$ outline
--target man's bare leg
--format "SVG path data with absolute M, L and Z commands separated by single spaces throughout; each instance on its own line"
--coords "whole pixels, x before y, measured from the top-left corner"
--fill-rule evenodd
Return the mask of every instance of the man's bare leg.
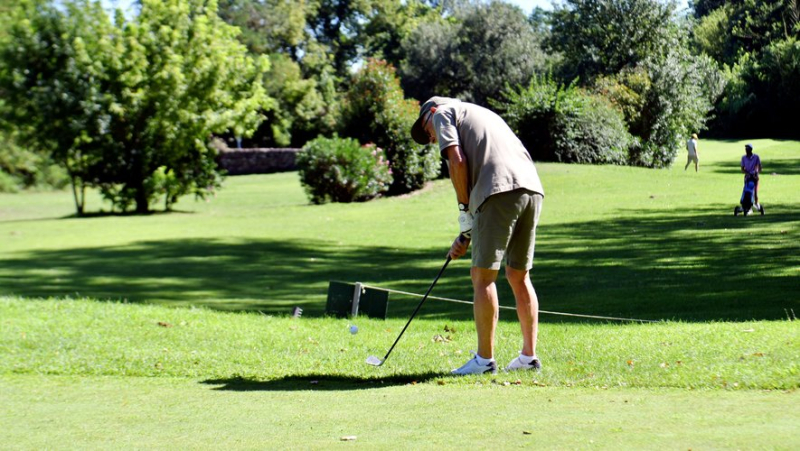
M 477 352 L 480 357 L 487 359 L 494 358 L 493 351 L 495 333 L 499 311 L 499 305 L 496 286 L 496 280 L 498 271 L 484 268 L 472 267 L 471 273 L 474 291 L 474 315 L 478 338 L 478 348 Z
M 514 294 L 516 301 L 516 307 L 522 333 L 523 337 L 523 343 L 522 354 L 529 356 L 535 356 L 538 331 L 538 299 L 533 286 L 530 280 L 529 271 L 525 271 L 519 270 L 506 266 L 506 276 Z

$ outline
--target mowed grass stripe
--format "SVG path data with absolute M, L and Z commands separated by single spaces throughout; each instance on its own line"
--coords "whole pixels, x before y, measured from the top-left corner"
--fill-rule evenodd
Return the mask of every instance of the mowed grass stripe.
M 40 300 L 0 298 L 2 329 L 0 339 L 0 374 L 27 374 L 93 376 L 203 377 L 212 380 L 261 383 L 278 388 L 304 387 L 311 379 L 346 388 L 367 388 L 378 382 L 388 384 L 424 383 L 469 386 L 482 378 L 450 378 L 449 370 L 460 365 L 474 345 L 475 333 L 472 322 L 422 319 L 412 325 L 385 366 L 376 369 L 363 363 L 368 355 L 385 353 L 405 323 L 401 320 L 272 317 L 253 313 L 225 313 L 202 309 L 176 309 L 89 300 Z M 669 322 L 654 324 L 544 324 L 541 328 L 539 353 L 546 370 L 538 374 L 501 373 L 492 379 L 502 383 L 539 386 L 614 388 L 619 387 L 713 389 L 795 389 L 800 387 L 800 328 L 795 321 L 758 321 L 742 323 L 691 323 Z M 497 333 L 498 360 L 503 364 L 514 357 L 519 347 L 518 325 L 502 322 Z M 355 322 L 359 327 L 358 334 L 349 334 L 348 325 Z
M 263 385 L 239 385 L 170 378 L 13 376 L 0 378 L 0 394 L 7 408 L 0 410 L 1 438 L 13 449 L 73 448 L 84 449 L 328 449 L 347 446 L 363 449 L 523 449 L 797 449 L 800 443 L 797 433 L 799 392 L 650 390 L 645 389 L 601 390 L 582 388 L 525 387 L 489 383 L 464 387 L 429 385 L 378 386 L 368 390 L 328 390 L 309 383 L 290 391 Z

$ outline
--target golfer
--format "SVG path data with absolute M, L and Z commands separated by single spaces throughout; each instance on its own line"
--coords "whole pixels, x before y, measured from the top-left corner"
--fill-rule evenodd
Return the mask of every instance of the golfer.
M 687 141 L 686 145 L 687 151 L 687 162 L 684 169 L 686 170 L 691 163 L 694 161 L 695 171 L 698 172 L 699 158 L 697 143 L 698 138 L 697 134 L 692 134 L 691 138 Z
M 741 157 L 741 170 L 745 175 L 745 184 L 750 177 L 754 181 L 755 185 L 754 197 L 755 199 L 755 209 L 760 211 L 760 206 L 758 198 L 759 178 L 759 174 L 762 170 L 761 161 L 759 155 L 753 153 L 753 146 L 749 143 L 745 145 L 745 150 L 746 154 Z
M 520 355 L 508 364 L 506 370 L 541 369 L 536 353 L 538 322 L 538 300 L 529 276 L 534 254 L 535 233 L 542 206 L 544 192 L 532 159 L 523 145 L 506 123 L 497 114 L 480 106 L 445 97 L 433 97 L 422 105 L 419 116 L 411 130 L 412 139 L 421 144 L 438 143 L 442 157 L 447 161 L 458 204 L 460 235 L 452 244 L 449 255 L 454 259 L 464 256 L 471 242 L 473 246 L 471 276 L 474 293 L 474 315 L 478 338 L 478 349 L 473 359 L 451 373 L 458 375 L 496 373 L 497 369 L 494 353 L 494 341 L 499 309 L 496 281 L 501 266 L 505 260 L 505 275 L 515 296 L 517 313 L 521 324 L 523 343 Z

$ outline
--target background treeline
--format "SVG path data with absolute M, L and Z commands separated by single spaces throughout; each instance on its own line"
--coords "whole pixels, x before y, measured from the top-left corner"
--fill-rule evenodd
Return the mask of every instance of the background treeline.
M 220 185 L 213 142 L 220 138 L 230 145 L 307 147 L 300 173 L 312 200 L 365 200 L 384 193 L 397 194 L 415 190 L 440 173 L 436 149 L 411 142 L 408 129 L 418 113 L 418 104 L 434 94 L 455 97 L 493 108 L 506 118 L 537 160 L 669 167 L 691 132 L 730 137 L 738 135 L 796 138 L 800 132 L 790 108 L 800 101 L 800 0 L 709 0 L 692 2 L 689 11 L 679 11 L 672 0 L 567 0 L 555 3 L 551 12 L 538 9 L 528 16 L 520 9 L 503 1 L 444 0 L 139 0 L 131 12 L 110 16 L 93 0 L 0 0 L 0 190 L 9 191 L 24 187 L 73 185 L 78 212 L 83 210 L 82 191 L 96 186 L 117 209 L 145 212 L 161 201 L 167 209 L 183 194 L 207 195 Z M 381 181 L 366 187 L 358 184 L 365 179 Z

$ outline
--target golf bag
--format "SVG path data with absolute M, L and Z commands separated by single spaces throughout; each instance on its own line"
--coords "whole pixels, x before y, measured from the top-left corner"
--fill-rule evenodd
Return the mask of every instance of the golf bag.
M 735 216 L 742 212 L 745 217 L 752 212 L 752 209 L 755 204 L 755 191 L 758 180 L 757 176 L 748 174 L 745 178 L 744 188 L 740 200 L 740 206 L 735 207 L 734 214 Z M 759 205 L 758 211 L 763 215 L 764 213 L 763 207 Z

